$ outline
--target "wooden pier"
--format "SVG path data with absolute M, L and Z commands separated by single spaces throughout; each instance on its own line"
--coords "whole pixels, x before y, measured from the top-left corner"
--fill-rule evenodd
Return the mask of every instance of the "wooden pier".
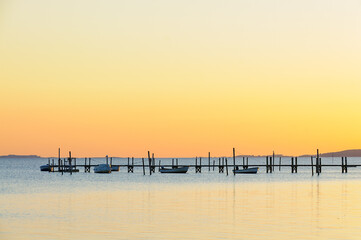
M 228 165 L 228 159 L 225 157 L 218 157 L 218 163 L 215 157 L 212 159 L 209 151 L 208 156 L 208 164 L 202 164 L 202 158 L 195 157 L 195 161 L 194 164 L 189 164 L 190 162 L 182 165 L 194 168 L 195 173 L 202 173 L 202 169 L 207 168 L 209 172 L 218 168 L 218 173 L 226 173 L 228 176 L 230 166 L 234 171 L 235 168 L 243 167 L 243 169 L 247 169 L 250 167 L 255 167 L 264 168 L 266 173 L 272 174 L 277 166 L 279 170 L 284 169 L 289 169 L 291 173 L 298 173 L 298 168 L 310 168 L 312 176 L 314 175 L 314 168 L 317 175 L 321 175 L 323 167 L 331 167 L 340 168 L 342 173 L 348 173 L 348 168 L 359 167 L 361 166 L 361 164 L 348 164 L 347 157 L 340 157 L 340 164 L 323 164 L 318 149 L 315 158 L 315 162 L 313 156 L 310 157 L 310 164 L 302 163 L 300 164 L 297 157 L 291 157 L 289 163 L 286 163 L 285 160 L 279 157 L 279 163 L 275 165 L 275 157 L 274 153 L 270 156 L 266 156 L 263 163 L 249 163 L 248 157 L 242 157 L 242 163 L 238 163 L 235 153 L 235 149 L 233 149 L 233 166 Z M 171 164 L 161 164 L 161 159 L 156 167 L 156 161 L 153 152 L 152 156 L 148 150 L 148 164 L 146 163 L 145 158 L 141 158 L 141 163 L 136 164 L 134 156 L 133 158 L 128 157 L 126 162 L 115 164 L 112 157 L 109 159 L 106 155 L 105 163 L 115 167 L 127 169 L 127 173 L 134 173 L 136 168 L 141 168 L 143 172 L 143 175 L 146 175 L 146 168 L 149 168 L 149 175 L 156 173 L 156 168 L 160 169 L 162 167 L 160 166 L 174 168 L 179 166 L 179 158 L 173 158 Z M 75 172 L 79 172 L 79 169 L 84 169 L 84 173 L 90 173 L 92 168 L 93 168 L 99 165 L 92 163 L 92 158 L 83 158 L 83 161 L 72 157 L 69 151 L 69 157 L 65 158 L 60 158 L 60 149 L 59 149 L 57 162 L 55 159 L 48 159 L 48 165 L 50 166 L 51 172 L 60 172 L 63 174 L 66 172 L 71 174 Z

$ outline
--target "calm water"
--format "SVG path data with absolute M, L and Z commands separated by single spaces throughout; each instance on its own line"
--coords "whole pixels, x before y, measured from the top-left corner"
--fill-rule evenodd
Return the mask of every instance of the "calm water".
M 128 174 L 125 169 L 108 175 L 79 172 L 72 175 L 55 173 L 40 172 L 39 166 L 46 163 L 48 159 L 0 159 L 0 239 L 360 239 L 361 233 L 361 168 L 350 168 L 348 174 L 342 174 L 340 168 L 323 168 L 322 175 L 312 177 L 310 168 L 299 168 L 299 173 L 291 175 L 289 167 L 271 174 L 266 174 L 265 169 L 261 169 L 258 175 L 227 175 L 203 168 L 201 174 L 195 174 L 192 168 L 187 175 L 162 175 L 157 172 L 151 176 L 143 176 L 141 168 L 135 170 L 135 174 Z M 340 163 L 339 159 L 324 158 L 323 163 Z M 250 164 L 258 162 L 264 163 L 264 159 L 250 159 Z M 361 159 L 349 158 L 349 163 L 359 163 Z M 181 164 L 191 163 L 189 159 L 180 159 Z M 309 163 L 309 159 L 299 159 L 299 163 Z M 119 163 L 121 159 L 114 159 L 113 164 Z M 105 162 L 102 158 L 93 162 Z

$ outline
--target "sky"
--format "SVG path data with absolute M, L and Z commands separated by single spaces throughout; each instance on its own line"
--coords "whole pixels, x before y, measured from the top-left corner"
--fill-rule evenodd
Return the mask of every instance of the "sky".
M 72 151 L 74 157 L 95 156 L 124 156 L 145 157 L 148 150 L 160 157 L 183 157 L 206 156 L 210 151 L 212 156 L 231 155 L 234 146 L 237 154 L 269 154 L 273 151 L 289 155 L 315 153 L 317 148 L 324 152 L 361 148 L 361 1 L 306 0 L 302 1 L 284 0 L 266 0 L 222 1 L 202 0 L 168 1 L 156 0 L 152 1 L 38 0 L 0 0 L 0 154 L 37 154 L 43 156 L 56 156 L 58 147 L 64 152 Z

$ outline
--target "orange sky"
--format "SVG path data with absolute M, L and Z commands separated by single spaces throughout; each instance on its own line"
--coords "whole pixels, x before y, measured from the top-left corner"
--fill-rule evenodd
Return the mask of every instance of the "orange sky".
M 43 156 L 56 155 L 58 146 L 65 151 L 71 150 L 77 156 L 145 156 L 148 149 L 160 157 L 206 156 L 209 150 L 215 155 L 231 155 L 234 146 L 238 154 L 268 154 L 272 152 L 295 155 L 314 152 L 317 147 L 323 152 L 360 148 L 361 136 L 361 5 L 360 1 L 227 1 L 184 1 L 176 3 L 168 1 L 48 1 L 44 0 L 26 1 L 4 1 L 0 2 L 0 154 L 38 154 Z

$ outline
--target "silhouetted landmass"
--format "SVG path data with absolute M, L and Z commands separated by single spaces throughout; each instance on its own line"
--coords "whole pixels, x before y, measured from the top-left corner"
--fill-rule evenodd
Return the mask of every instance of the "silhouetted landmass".
M 324 153 L 320 153 L 321 158 L 322 157 L 361 157 L 361 149 L 350 149 L 352 150 L 347 150 L 335 152 Z M 4 156 L 0 156 L 0 158 L 41 158 L 40 156 L 36 155 L 2 155 Z M 268 155 L 238 155 L 235 157 L 261 157 L 272 156 L 272 153 Z M 295 157 L 296 155 L 295 156 L 291 156 L 279 154 L 275 154 L 275 158 L 284 157 Z M 315 154 L 308 154 L 297 156 L 300 157 L 307 157 L 316 156 L 316 152 Z M 229 156 L 225 156 L 223 157 L 228 157 L 229 159 Z
M 320 153 L 320 156 L 323 157 L 361 157 L 361 149 L 350 149 L 352 150 L 347 150 L 335 152 L 324 153 Z M 275 158 L 284 157 L 308 157 L 315 156 L 316 154 L 316 153 L 314 154 L 308 154 L 297 156 L 298 155 L 291 156 L 279 154 L 275 154 Z M 238 155 L 235 157 L 263 157 L 272 156 L 272 153 L 268 155 Z
M 236 157 L 263 157 L 272 156 L 272 154 L 268 155 L 236 155 Z M 292 157 L 290 156 L 280 154 L 275 154 L 275 158 L 278 157 Z
M 3 155 L 5 156 L 0 156 L 0 158 L 41 158 L 40 156 L 36 155 L 5 155 L 7 156 Z
M 353 149 L 351 150 L 347 150 L 335 152 L 324 153 L 320 153 L 320 156 L 323 157 L 361 157 L 361 149 Z M 316 154 L 312 155 L 303 155 L 299 157 L 306 157 L 315 156 Z

